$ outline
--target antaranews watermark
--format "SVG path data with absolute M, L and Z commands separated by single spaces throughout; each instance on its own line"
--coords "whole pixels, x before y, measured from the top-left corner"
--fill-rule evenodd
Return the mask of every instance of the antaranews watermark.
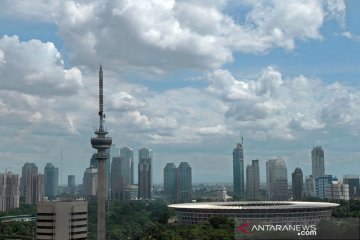
M 242 220 L 236 219 L 235 223 L 235 239 L 306 239 L 360 239 L 360 222 L 358 218 L 344 218 L 338 219 L 332 218 L 316 223 L 318 224 L 273 224 L 257 222 L 245 222 Z

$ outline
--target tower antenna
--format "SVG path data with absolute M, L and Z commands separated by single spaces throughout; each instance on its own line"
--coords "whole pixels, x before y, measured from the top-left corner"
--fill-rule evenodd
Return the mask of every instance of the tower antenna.
M 93 148 L 97 149 L 98 151 L 95 157 L 98 163 L 98 178 L 97 201 L 98 205 L 97 210 L 97 240 L 105 240 L 105 200 L 106 202 L 105 193 L 105 162 L 108 157 L 105 151 L 110 148 L 112 141 L 111 137 L 105 137 L 108 133 L 104 128 L 103 124 L 105 116 L 103 109 L 103 74 L 102 67 L 100 64 L 99 77 L 99 110 L 98 114 L 99 116 L 99 129 L 95 131 L 96 136 L 91 138 L 91 143 Z

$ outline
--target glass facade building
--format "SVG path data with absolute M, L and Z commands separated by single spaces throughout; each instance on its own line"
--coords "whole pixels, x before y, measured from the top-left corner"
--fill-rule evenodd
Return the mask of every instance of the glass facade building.
M 242 144 L 238 143 L 236 147 L 233 151 L 233 177 L 234 193 L 234 197 L 236 197 L 242 199 L 244 198 L 245 191 L 244 186 L 245 188 L 244 177 L 244 161 L 243 148 Z

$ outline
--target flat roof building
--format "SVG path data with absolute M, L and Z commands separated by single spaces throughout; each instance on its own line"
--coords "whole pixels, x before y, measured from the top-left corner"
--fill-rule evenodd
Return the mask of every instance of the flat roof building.
M 84 239 L 83 240 L 87 239 L 88 223 L 88 212 L 87 201 L 51 201 L 37 204 L 36 239 L 41 240 L 61 240 L 70 239 L 68 240 L 79 239 L 77 240 Z

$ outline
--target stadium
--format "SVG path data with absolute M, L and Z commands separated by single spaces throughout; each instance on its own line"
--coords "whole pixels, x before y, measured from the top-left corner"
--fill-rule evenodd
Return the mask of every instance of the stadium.
M 279 225 L 294 224 L 316 224 L 321 220 L 330 217 L 333 208 L 340 205 L 338 204 L 323 202 L 302 202 L 280 201 L 265 201 L 245 202 L 210 202 L 192 203 L 172 204 L 167 206 L 174 210 L 178 223 L 182 224 L 189 225 L 205 222 L 212 217 L 222 217 L 235 218 L 242 222 L 260 222 L 266 224 L 275 224 Z

